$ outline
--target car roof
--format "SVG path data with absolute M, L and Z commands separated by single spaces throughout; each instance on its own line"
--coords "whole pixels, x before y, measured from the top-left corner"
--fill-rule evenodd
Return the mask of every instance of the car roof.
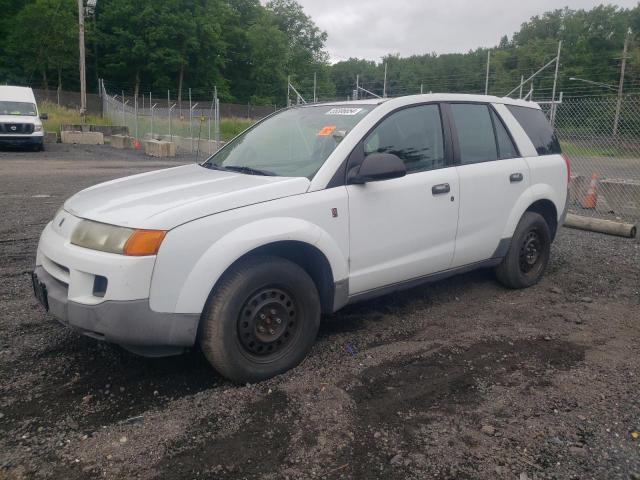
M 331 106 L 379 105 L 383 103 L 396 103 L 399 105 L 409 105 L 413 103 L 440 102 L 467 102 L 490 103 L 520 106 L 530 108 L 541 109 L 537 103 L 508 97 L 502 97 L 483 95 L 462 94 L 456 93 L 436 93 L 434 94 L 426 94 L 389 98 L 379 98 L 351 101 L 338 101 L 322 103 L 322 105 Z
M 36 103 L 35 97 L 32 89 L 27 87 L 9 86 L 0 86 L 0 101 L 10 101 L 23 102 Z

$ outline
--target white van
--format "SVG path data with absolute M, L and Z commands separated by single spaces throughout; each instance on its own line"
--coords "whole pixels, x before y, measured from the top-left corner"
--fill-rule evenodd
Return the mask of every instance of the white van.
M 0 146 L 8 145 L 30 147 L 36 150 L 44 150 L 44 137 L 42 121 L 47 119 L 47 114 L 39 115 L 38 108 L 32 88 L 11 86 L 0 86 Z
M 89 336 L 122 345 L 134 352 L 150 356 L 177 354 L 199 342 L 205 355 L 220 373 L 240 383 L 263 380 L 298 365 L 314 343 L 322 313 L 331 314 L 345 305 L 479 268 L 495 267 L 498 279 L 509 288 L 529 288 L 542 278 L 550 259 L 552 242 L 566 212 L 570 167 L 550 124 L 537 104 L 507 98 L 443 94 L 295 107 L 275 114 L 243 133 L 204 163 L 151 172 L 94 186 L 68 199 L 40 237 L 33 280 L 34 292 L 44 307 L 65 324 Z

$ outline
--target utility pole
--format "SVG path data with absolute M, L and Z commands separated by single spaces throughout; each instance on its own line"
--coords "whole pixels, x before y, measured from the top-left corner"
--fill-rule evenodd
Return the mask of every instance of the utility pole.
M 86 67 L 85 44 L 85 33 L 84 10 L 83 0 L 78 0 L 79 28 L 79 47 L 80 69 L 81 104 L 80 114 L 83 118 L 86 114 L 87 107 L 86 92 Z
M 360 90 L 359 81 L 359 75 L 357 75 L 356 80 L 356 89 L 354 93 L 354 100 L 358 100 L 359 98 L 359 88 Z
M 288 76 L 287 81 L 287 107 L 288 109 L 291 105 L 290 97 L 291 83 L 291 76 Z
M 555 127 L 555 119 L 557 106 L 556 101 L 556 94 L 558 79 L 559 72 L 560 60 L 562 45 L 562 40 L 559 40 L 558 51 L 556 59 L 555 73 L 552 93 L 551 116 L 551 124 Z
M 491 60 L 491 52 L 489 49 L 487 59 L 486 74 L 485 91 L 485 95 L 488 95 L 489 87 L 490 64 Z
M 315 72 L 314 75 L 314 85 L 313 102 L 314 104 L 317 103 L 317 72 Z
M 387 96 L 387 79 L 388 65 L 385 61 L 384 76 L 383 94 L 383 98 L 386 98 Z
M 632 32 L 631 28 L 629 28 L 626 36 L 623 51 L 620 79 L 618 93 L 618 97 L 615 116 L 614 120 L 613 135 L 616 136 L 618 135 L 619 126 L 622 104 L 623 98 L 624 84 L 624 80 L 626 67 L 626 63 L 628 50 L 628 46 L 629 42 Z

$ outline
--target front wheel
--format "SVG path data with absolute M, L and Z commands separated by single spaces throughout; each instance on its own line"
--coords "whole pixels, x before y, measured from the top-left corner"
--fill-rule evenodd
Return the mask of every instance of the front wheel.
M 306 272 L 295 263 L 278 257 L 260 256 L 245 260 L 234 266 L 223 276 L 213 292 L 203 316 L 200 337 L 200 344 L 205 356 L 216 370 L 229 379 L 241 383 L 262 381 L 285 372 L 297 366 L 305 357 L 315 341 L 320 321 L 320 300 L 315 284 Z
M 516 229 L 508 253 L 496 270 L 496 275 L 499 281 L 508 288 L 519 289 L 531 287 L 539 282 L 544 275 L 550 259 L 551 237 L 549 226 L 541 215 L 533 212 L 525 212 Z

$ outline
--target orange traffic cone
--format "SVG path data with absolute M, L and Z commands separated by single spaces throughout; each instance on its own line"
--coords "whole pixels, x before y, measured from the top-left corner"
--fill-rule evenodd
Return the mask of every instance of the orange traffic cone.
M 597 188 L 598 176 L 595 172 L 592 176 L 591 182 L 587 193 L 583 199 L 581 203 L 582 208 L 587 209 L 595 209 L 597 205 Z

